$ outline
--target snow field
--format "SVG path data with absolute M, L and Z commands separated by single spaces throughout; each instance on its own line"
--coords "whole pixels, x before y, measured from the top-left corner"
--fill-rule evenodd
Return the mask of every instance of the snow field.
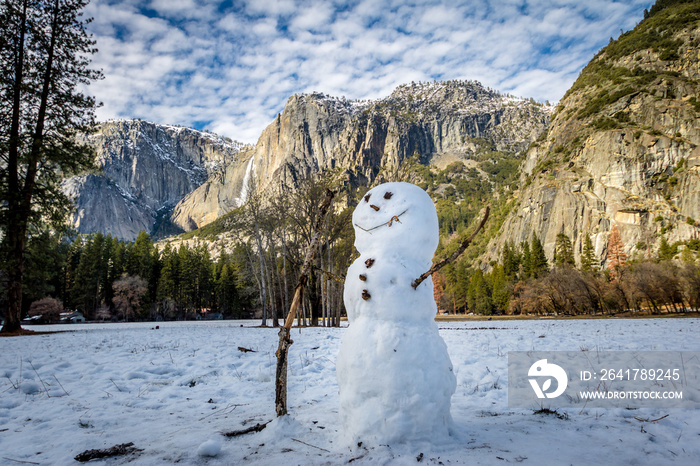
M 0 339 L 0 457 L 5 464 L 15 464 L 13 460 L 52 465 L 78 464 L 72 458 L 85 450 L 131 442 L 142 451 L 133 455 L 92 462 L 98 464 L 162 465 L 172 463 L 206 465 L 251 464 L 345 464 L 358 457 L 352 464 L 414 464 L 422 452 L 421 464 L 597 464 L 697 464 L 700 457 L 700 411 L 679 409 L 593 410 L 559 411 L 560 416 L 507 408 L 507 351 L 546 350 L 586 351 L 621 350 L 700 351 L 700 319 L 611 319 L 603 320 L 442 322 L 438 324 L 453 364 L 458 387 L 451 400 L 454 435 L 433 442 L 419 441 L 408 445 L 347 448 L 340 439 L 335 363 L 344 329 L 311 328 L 291 331 L 294 343 L 290 349 L 288 397 L 290 417 L 273 421 L 262 431 L 228 439 L 221 434 L 274 420 L 274 377 L 278 336 L 275 329 L 250 327 L 258 322 L 243 321 L 159 323 L 156 331 L 153 323 L 67 325 L 35 329 L 71 331 L 45 335 Z M 243 354 L 239 346 L 257 351 Z M 666 416 L 657 422 L 642 422 Z

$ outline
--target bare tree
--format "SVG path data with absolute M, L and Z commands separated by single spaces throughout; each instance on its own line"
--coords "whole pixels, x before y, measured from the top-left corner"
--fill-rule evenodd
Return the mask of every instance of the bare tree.
M 40 316 L 42 321 L 49 323 L 58 321 L 60 314 L 65 310 L 61 301 L 51 297 L 46 297 L 32 303 L 29 310 L 29 316 L 33 317 Z
M 311 270 L 322 237 L 321 230 L 324 219 L 330 208 L 333 199 L 336 193 L 327 189 L 325 199 L 319 210 L 319 214 L 313 227 L 313 236 L 310 244 L 307 249 L 304 261 L 289 312 L 285 320 L 285 325 L 279 330 L 279 344 L 277 352 L 276 381 L 276 393 L 275 402 L 277 417 L 287 415 L 287 369 L 288 351 L 293 341 L 288 337 L 296 314 L 302 302 L 304 293 L 308 280 L 308 275 Z
M 625 252 L 625 247 L 618 229 L 614 223 L 609 233 L 606 258 L 608 263 L 608 268 L 612 277 L 618 280 L 620 279 L 621 273 L 620 269 L 627 265 L 627 255 Z
M 700 267 L 695 263 L 686 263 L 681 272 L 681 278 L 686 301 L 689 304 L 690 308 L 697 312 L 700 308 Z
M 123 318 L 127 321 L 131 318 L 133 319 L 137 310 L 138 310 L 147 291 L 147 282 L 139 276 L 134 276 L 126 275 L 113 283 L 114 297 L 113 302 L 116 308 L 120 313 Z

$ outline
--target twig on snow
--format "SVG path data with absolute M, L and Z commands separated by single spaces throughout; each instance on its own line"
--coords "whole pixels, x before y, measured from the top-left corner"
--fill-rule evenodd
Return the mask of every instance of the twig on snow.
M 362 455 L 352 458 L 347 462 L 350 463 L 351 463 L 357 460 L 361 459 L 366 456 L 369 452 L 370 451 L 365 451 Z
M 263 430 L 271 421 L 269 421 L 262 424 L 259 423 L 254 426 L 245 429 L 227 432 L 224 432 L 223 435 L 227 437 L 234 437 L 242 435 L 253 432 L 259 432 Z
M 48 397 L 50 398 L 50 395 L 47 386 L 44 382 L 40 375 L 39 375 L 37 371 L 34 367 L 32 362 L 30 360 L 30 365 L 42 384 Z
M 652 420 L 648 419 L 644 419 L 637 417 L 635 417 L 633 418 L 641 422 L 646 422 L 651 423 L 656 422 L 665 418 L 669 416 L 669 414 L 667 414 L 659 418 Z
M 41 464 L 37 462 L 18 460 L 14 459 L 5 457 L 2 458 L 5 460 L 11 461 L 13 462 L 27 464 L 32 464 L 39 465 Z
M 71 396 L 70 395 L 65 389 L 55 375 L 53 375 L 53 376 L 56 381 L 66 394 L 67 396 Z
M 118 390 L 120 392 L 124 391 L 118 386 L 117 385 L 113 380 L 112 378 L 108 379 L 111 381 Z
M 325 451 L 330 453 L 330 451 L 326 449 L 313 445 L 297 439 L 293 438 L 290 439 L 292 440 L 303 444 L 320 450 Z

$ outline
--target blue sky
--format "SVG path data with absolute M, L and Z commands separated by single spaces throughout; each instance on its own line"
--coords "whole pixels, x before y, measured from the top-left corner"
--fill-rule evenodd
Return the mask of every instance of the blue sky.
M 654 0 L 472 0 L 468 1 L 428 0 L 397 1 L 393 0 L 230 0 L 226 1 L 184 0 L 92 0 L 85 13 L 95 19 L 88 27 L 96 39 L 99 51 L 93 58 L 94 67 L 103 69 L 105 79 L 90 86 L 90 92 L 104 104 L 98 111 L 98 118 L 142 118 L 159 123 L 178 124 L 212 131 L 245 142 L 255 143 L 261 132 L 284 107 L 287 98 L 296 93 L 317 91 L 350 99 L 373 99 L 388 96 L 397 85 L 407 82 L 458 79 L 475 80 L 500 91 L 554 103 L 562 97 L 591 57 L 613 37 L 634 27 Z

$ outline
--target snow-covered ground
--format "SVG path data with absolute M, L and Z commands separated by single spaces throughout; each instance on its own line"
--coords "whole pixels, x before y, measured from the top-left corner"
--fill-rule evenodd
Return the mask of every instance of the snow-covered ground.
M 452 399 L 452 412 L 457 432 L 441 442 L 352 450 L 340 447 L 338 436 L 338 390 L 334 368 L 340 340 L 346 329 L 293 329 L 290 353 L 288 398 L 290 417 L 281 422 L 275 420 L 262 431 L 228 439 L 221 434 L 273 420 L 277 334 L 274 329 L 254 328 L 250 321 L 160 323 L 124 324 L 92 324 L 34 328 L 68 331 L 54 334 L 0 339 L 0 464 L 77 464 L 72 458 L 84 451 L 133 442 L 139 453 L 94 462 L 104 464 L 305 464 L 419 464 L 474 464 L 700 464 L 700 411 L 679 409 L 600 409 L 559 411 L 560 416 L 507 407 L 507 352 L 534 350 L 667 350 L 700 351 L 700 319 L 611 319 L 605 320 L 441 322 L 439 326 L 455 368 L 458 389 Z M 256 352 L 240 352 L 239 346 Z

